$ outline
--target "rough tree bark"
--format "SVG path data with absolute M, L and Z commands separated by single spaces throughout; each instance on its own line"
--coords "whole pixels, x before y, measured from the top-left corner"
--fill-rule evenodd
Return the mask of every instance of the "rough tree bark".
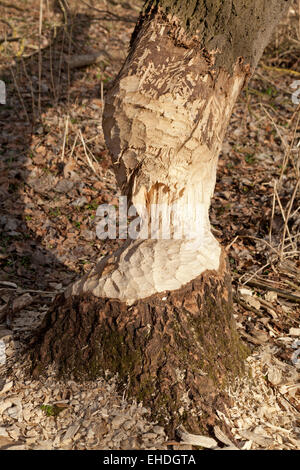
M 40 373 L 51 361 L 55 363 L 60 373 L 73 375 L 77 379 L 92 378 L 108 370 L 119 375 L 120 379 L 127 384 L 128 392 L 152 407 L 153 415 L 174 429 L 181 421 L 194 432 L 208 424 L 215 408 L 220 408 L 225 384 L 242 372 L 246 352 L 237 335 L 232 314 L 231 282 L 225 252 L 211 233 L 208 212 L 215 185 L 217 160 L 233 106 L 241 89 L 255 67 L 272 32 L 289 4 L 284 0 L 147 0 L 132 37 L 128 57 L 106 97 L 103 126 L 106 142 L 113 161 L 118 183 L 123 192 L 138 209 L 145 225 L 155 218 L 155 203 L 165 207 L 176 203 L 180 209 L 176 219 L 171 219 L 171 235 L 175 232 L 178 223 L 188 220 L 189 234 L 178 238 L 130 240 L 115 254 L 102 260 L 93 271 L 67 289 L 64 295 L 58 297 L 46 317 L 33 354 L 34 373 Z

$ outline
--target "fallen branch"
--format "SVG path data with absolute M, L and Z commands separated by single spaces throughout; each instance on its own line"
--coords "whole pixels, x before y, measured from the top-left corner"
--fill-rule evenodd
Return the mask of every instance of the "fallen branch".
M 81 2 L 90 8 L 100 13 L 105 13 L 103 14 L 108 15 L 107 17 L 99 18 L 98 19 L 110 21 L 119 21 L 132 23 L 136 23 L 137 19 L 137 17 L 133 17 L 127 16 L 129 17 L 120 16 L 108 10 L 99 9 L 88 3 L 83 0 Z
M 119 62 L 123 59 L 122 54 L 118 51 L 112 51 L 108 52 L 104 50 L 93 52 L 88 54 L 76 55 L 69 56 L 65 55 L 64 59 L 67 63 L 70 69 L 73 69 L 87 66 L 103 61 L 108 61 L 115 60 Z
M 29 293 L 26 293 L 14 299 L 12 294 L 9 301 L 5 306 L 1 307 L 0 314 L 0 321 L 6 318 L 10 318 L 10 321 L 16 313 L 24 308 L 25 308 L 32 304 L 34 299 L 33 299 Z
M 250 311 L 254 313 L 260 317 L 262 317 L 264 316 L 259 310 L 254 307 L 250 305 L 245 301 L 238 296 L 234 296 L 234 301 L 243 307 L 246 311 Z
M 24 12 L 26 10 L 22 8 L 13 4 L 5 3 L 7 2 L 0 1 L 0 6 L 2 6 L 6 8 L 9 8 L 14 9 L 18 11 Z
M 109 58 L 108 54 L 104 51 L 100 51 L 102 52 L 98 52 L 89 54 L 81 55 L 65 56 L 65 60 L 70 68 L 71 69 L 85 67 L 96 63 Z
M 262 64 L 262 67 L 267 70 L 274 71 L 278 73 L 289 74 L 295 76 L 299 76 L 300 78 L 300 72 L 298 72 L 294 70 L 285 68 L 281 68 L 272 66 L 268 66 L 264 64 Z
M 280 296 L 288 299 L 295 302 L 300 302 L 300 296 L 290 293 L 282 289 L 276 288 L 270 285 L 263 281 L 250 280 L 245 283 L 251 286 L 276 292 Z
M 23 38 L 19 37 L 15 37 L 13 38 L 9 37 L 7 38 L 0 38 L 0 42 L 1 44 L 5 42 L 13 42 L 18 41 Z

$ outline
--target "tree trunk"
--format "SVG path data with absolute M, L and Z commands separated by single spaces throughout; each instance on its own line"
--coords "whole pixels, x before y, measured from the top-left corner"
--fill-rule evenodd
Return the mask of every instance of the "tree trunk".
M 289 3 L 283 0 L 224 1 L 192 0 L 185 2 L 166 0 L 152 0 L 146 2 L 132 37 L 129 55 L 106 97 L 103 126 L 106 142 L 113 161 L 118 183 L 129 201 L 137 208 L 145 234 L 154 224 L 157 231 L 153 235 L 127 241 L 115 254 L 102 260 L 93 271 L 71 286 L 58 298 L 48 314 L 40 332 L 33 357 L 34 373 L 40 373 L 48 363 L 55 362 L 60 373 L 73 375 L 77 379 L 92 378 L 108 370 L 119 375 L 122 382 L 128 383 L 128 392 L 151 407 L 154 415 L 173 429 L 183 421 L 194 433 L 210 421 L 206 417 L 221 407 L 225 384 L 243 371 L 244 348 L 237 335 L 232 314 L 231 284 L 225 253 L 210 231 L 209 208 L 215 185 L 217 160 L 233 106 L 242 87 L 254 68 L 275 26 Z M 164 222 L 167 213 L 168 232 L 166 237 Z

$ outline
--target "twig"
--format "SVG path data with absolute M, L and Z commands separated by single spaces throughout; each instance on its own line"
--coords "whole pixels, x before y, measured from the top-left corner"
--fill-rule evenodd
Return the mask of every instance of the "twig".
M 267 263 L 258 269 L 251 275 L 249 279 L 245 281 L 242 285 L 246 285 L 248 282 L 250 280 L 256 276 L 257 276 L 257 274 L 268 266 L 269 266 L 270 263 L 269 262 Z M 240 280 L 241 282 L 241 280 L 246 274 L 245 272 L 245 274 L 241 276 Z
M 33 90 L 32 81 L 27 72 L 26 66 L 23 57 L 21 57 L 21 60 L 24 72 L 28 82 L 30 86 L 31 95 L 32 101 L 32 109 L 34 120 L 35 120 L 36 113 L 35 110 L 35 101 L 34 94 Z
M 272 304 L 264 299 L 260 297 L 258 298 L 257 298 L 260 303 L 265 310 L 271 315 L 273 319 L 277 319 L 278 317 L 278 316 Z
M 62 151 L 61 158 L 62 162 L 64 160 L 65 150 L 65 146 L 68 133 L 69 116 L 70 115 L 67 115 L 65 124 L 65 128 L 63 140 Z
M 226 252 L 228 252 L 231 247 L 239 237 L 239 235 L 238 235 L 230 242 L 231 243 L 227 245 L 225 249 Z
M 18 287 L 15 283 L 8 281 L 0 280 L 0 285 L 2 285 L 6 286 L 10 288 L 17 289 Z
M 262 281 L 251 280 L 247 283 L 251 286 L 276 292 L 280 296 L 288 299 L 295 302 L 300 302 L 300 296 L 295 295 L 281 289 L 276 288 Z
M 104 93 L 103 82 L 101 79 L 101 93 L 100 97 L 101 95 L 102 109 L 102 113 L 101 113 L 103 116 L 104 106 Z
M 98 161 L 92 152 L 89 147 L 86 146 L 86 147 L 92 158 L 98 165 L 99 162 Z
M 236 302 L 239 304 L 246 310 L 252 311 L 252 312 L 261 317 L 265 316 L 259 310 L 252 306 L 247 303 L 238 296 L 235 295 L 233 298 L 235 302 Z
M 26 109 L 25 104 L 20 91 L 19 87 L 17 83 L 13 69 L 11 66 L 9 66 L 14 83 L 15 87 L 16 88 L 19 99 L 24 111 L 26 116 L 27 122 L 30 123 L 29 117 Z
M 69 157 L 70 161 L 73 155 L 74 150 L 77 142 L 78 136 L 78 132 L 75 137 L 71 151 L 71 152 Z
M 7 291 L 8 290 L 14 290 L 16 294 L 20 295 L 22 294 L 29 293 L 33 293 L 40 294 L 46 296 L 54 296 L 65 291 L 61 290 L 62 291 L 47 291 L 28 289 L 21 289 L 12 287 L 8 287 L 4 289 Z
M 89 157 L 87 152 L 86 147 L 83 136 L 81 130 L 79 130 L 79 135 L 81 139 L 83 146 L 86 157 L 89 165 L 96 175 L 97 175 L 97 173 L 92 162 Z
M 297 130 L 299 129 L 300 112 L 300 105 L 299 103 L 297 117 L 297 121 L 296 121 L 293 133 L 293 136 L 290 144 L 289 151 L 289 156 L 291 155 L 291 151 L 292 147 L 294 144 L 297 134 Z M 299 162 L 295 163 L 293 158 L 292 160 L 291 158 L 297 179 L 298 178 L 300 177 L 299 168 Z M 299 147 L 300 143 L 298 140 L 297 147 Z M 282 177 L 282 171 L 281 173 L 281 179 Z
M 23 11 L 28 11 L 20 7 L 13 4 L 5 3 L 7 2 L 0 1 L 0 6 L 2 6 L 6 8 L 9 8 L 14 9 L 18 11 L 25 12 Z
M 275 211 L 275 192 L 273 192 L 272 208 L 270 224 L 269 229 L 269 241 L 271 245 L 272 243 L 272 230 L 273 222 Z M 276 187 L 277 182 L 278 181 L 274 180 L 274 187 Z
M 276 123 L 273 118 L 268 112 L 265 108 L 265 106 L 261 103 L 259 103 L 261 108 L 262 108 L 273 124 L 276 130 L 283 145 L 286 151 L 288 150 L 288 146 L 285 140 L 281 134 L 281 133 Z
M 300 180 L 298 180 L 295 186 L 289 205 L 288 211 L 286 217 L 282 239 L 281 254 L 281 259 L 283 258 L 284 248 L 285 236 L 287 231 L 288 231 L 290 240 L 291 241 L 291 245 L 294 249 L 294 245 L 292 241 L 291 240 L 291 236 L 289 232 L 288 226 L 289 216 L 290 218 L 291 208 L 292 208 L 299 184 Z
M 271 66 L 268 66 L 263 63 L 261 64 L 264 69 L 277 72 L 279 73 L 288 74 L 295 76 L 300 77 L 300 72 L 295 71 L 295 70 L 284 68 L 275 67 Z
M 65 35 L 69 25 L 68 20 L 69 9 L 68 5 L 65 1 L 59 0 L 59 4 L 64 16 L 64 25 L 62 29 L 62 41 L 59 59 L 58 75 L 57 86 L 57 100 L 59 99 L 60 89 L 61 80 L 62 64 L 64 55 L 63 53 L 65 41 Z M 70 42 L 70 37 L 69 40 Z
M 292 241 L 290 231 L 288 225 L 287 226 L 288 220 L 285 214 L 277 191 L 276 186 L 274 186 L 274 192 L 276 196 L 284 222 L 285 231 L 284 232 L 284 236 L 286 232 L 287 231 L 289 238 L 293 248 L 294 248 L 294 245 Z M 284 237 L 282 240 L 282 245 L 280 253 L 280 260 L 282 260 L 284 243 Z
M 0 43 L 9 42 L 13 42 L 18 41 L 23 38 L 19 37 L 15 37 L 13 38 L 0 38 Z
M 286 284 L 287 284 L 300 293 L 300 286 L 287 279 L 286 278 L 283 282 Z
M 42 63 L 41 42 L 42 30 L 43 10 L 43 0 L 40 0 L 40 4 L 39 23 L 39 34 L 38 55 L 38 77 L 39 81 L 38 96 L 38 114 L 40 118 L 41 116 L 41 85 L 42 67 Z
M 280 254 L 278 250 L 268 242 L 265 240 L 254 236 L 248 235 L 239 236 L 242 238 L 248 238 L 256 240 L 264 243 L 273 251 L 279 256 Z
M 65 25 L 66 24 L 68 23 L 68 16 L 70 9 L 67 1 L 63 0 L 58 0 L 59 6 L 64 16 Z

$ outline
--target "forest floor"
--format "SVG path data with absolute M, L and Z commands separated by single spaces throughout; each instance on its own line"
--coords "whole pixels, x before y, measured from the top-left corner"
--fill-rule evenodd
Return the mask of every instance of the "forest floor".
M 142 2 L 106 1 L 69 1 L 71 12 L 37 0 L 11 2 L 0 2 L 0 79 L 6 83 L 6 104 L 0 104 L 0 366 L 0 448 L 5 449 L 148 449 L 193 448 L 199 441 L 170 443 L 162 427 L 150 421 L 147 403 L 137 404 L 117 391 L 115 377 L 83 384 L 58 382 L 52 370 L 45 379 L 29 380 L 26 371 L 28 360 L 25 351 L 33 331 L 41 322 L 53 298 L 75 279 L 91 269 L 99 258 L 114 251 L 120 240 L 101 240 L 96 237 L 96 208 L 105 202 L 118 206 L 118 192 L 110 160 L 104 142 L 101 120 L 105 90 L 118 71 L 125 57 L 130 37 Z M 231 386 L 232 406 L 225 414 L 219 413 L 220 422 L 225 421 L 232 434 L 224 437 L 216 427 L 213 436 L 219 445 L 248 449 L 300 449 L 300 263 L 299 259 L 300 219 L 300 124 L 299 100 L 300 78 L 300 2 L 295 0 L 288 17 L 276 31 L 254 75 L 242 93 L 235 107 L 219 161 L 217 183 L 211 211 L 213 232 L 228 252 L 232 270 L 236 320 L 240 335 L 252 350 L 247 362 L 251 374 Z M 74 66 L 77 55 L 98 55 L 96 63 L 82 67 Z

